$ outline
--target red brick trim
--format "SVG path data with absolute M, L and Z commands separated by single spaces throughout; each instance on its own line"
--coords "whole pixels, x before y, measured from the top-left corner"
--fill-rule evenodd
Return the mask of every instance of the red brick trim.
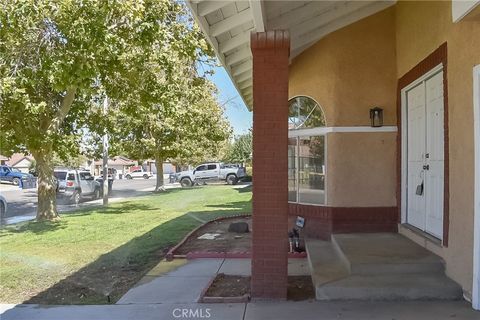
M 198 251 L 190 252 L 182 258 L 190 259 L 207 258 L 219 258 L 238 259 L 251 258 L 251 252 L 247 251 L 243 252 L 220 252 Z M 298 259 L 307 257 L 307 252 L 288 252 L 288 259 Z M 178 256 L 174 256 L 175 259 Z
M 437 49 L 398 80 L 397 91 L 397 125 L 398 129 L 397 142 L 397 196 L 398 218 L 398 222 L 401 222 L 401 178 L 402 174 L 401 169 L 401 162 L 402 156 L 401 151 L 402 138 L 401 99 L 401 90 L 414 81 L 441 63 L 443 64 L 444 102 L 444 208 L 443 231 L 443 246 L 448 247 L 449 229 L 449 136 L 448 97 L 447 56 L 448 52 L 447 43 L 445 42 Z
M 305 225 L 302 231 L 304 236 L 329 240 L 332 233 L 361 233 L 384 232 L 397 232 L 397 207 L 339 207 L 317 206 L 289 203 L 290 227 L 294 226 L 296 216 L 303 216 L 306 220 Z

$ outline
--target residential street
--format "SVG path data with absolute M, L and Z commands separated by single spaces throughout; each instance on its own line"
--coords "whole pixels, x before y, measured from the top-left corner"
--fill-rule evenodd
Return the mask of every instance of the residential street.
M 33 219 L 36 213 L 37 203 L 37 193 L 36 189 L 31 189 L 23 190 L 8 184 L 0 184 L 0 193 L 6 198 L 8 205 L 7 219 L 4 223 L 9 224 Z M 143 195 L 154 189 L 155 185 L 155 178 L 151 178 L 147 180 L 143 179 L 125 180 L 114 180 L 113 189 L 110 199 L 112 201 L 117 201 L 121 199 Z M 101 204 L 102 200 L 93 200 L 86 199 L 79 205 L 83 207 Z M 63 204 L 59 204 L 58 208 L 60 212 L 64 212 L 72 210 L 76 208 L 75 205 Z M 168 186 L 173 188 L 173 185 Z

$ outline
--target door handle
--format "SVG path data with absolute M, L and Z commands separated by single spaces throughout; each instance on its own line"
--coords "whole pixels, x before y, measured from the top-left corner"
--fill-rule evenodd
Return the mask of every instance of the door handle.
M 423 170 L 429 170 L 429 165 L 427 164 L 428 165 L 423 165 Z

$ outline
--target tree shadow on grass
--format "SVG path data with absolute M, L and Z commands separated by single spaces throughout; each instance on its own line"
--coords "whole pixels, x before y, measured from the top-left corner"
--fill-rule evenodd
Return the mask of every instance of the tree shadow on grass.
M 247 201 L 244 201 L 232 202 L 225 204 L 216 204 L 208 205 L 205 207 L 212 208 L 231 208 L 235 209 L 240 212 L 244 212 L 246 211 L 250 212 L 251 210 L 251 200 Z
M 151 269 L 162 260 L 169 248 L 175 245 L 189 232 L 201 223 L 190 215 L 193 214 L 211 218 L 244 212 L 250 201 L 227 203 L 226 206 L 237 208 L 226 210 L 221 208 L 209 211 L 190 212 L 161 224 L 140 236 L 133 238 L 128 242 L 101 256 L 96 260 L 49 288 L 28 299 L 23 303 L 48 304 L 102 304 L 115 303 Z
M 66 228 L 66 222 L 61 220 L 55 221 L 39 221 L 41 222 L 32 221 L 4 227 L 0 229 L 0 237 L 6 236 L 11 233 L 20 233 L 29 232 L 40 235 L 49 232 Z
M 90 215 L 94 213 L 103 214 L 120 214 L 127 213 L 133 211 L 155 211 L 159 209 L 148 205 L 128 202 L 123 202 L 120 204 L 115 206 L 115 205 L 107 207 L 100 206 L 79 208 L 75 210 L 62 212 L 60 216 L 74 216 L 76 217 L 81 216 L 85 216 Z
M 252 192 L 252 184 L 247 184 L 249 185 L 246 185 L 242 187 L 235 188 L 235 190 L 236 190 L 240 193 Z

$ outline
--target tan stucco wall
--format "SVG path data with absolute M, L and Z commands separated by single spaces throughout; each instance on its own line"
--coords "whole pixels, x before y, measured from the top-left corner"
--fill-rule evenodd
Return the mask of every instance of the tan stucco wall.
M 433 251 L 445 258 L 447 274 L 461 284 L 467 296 L 471 293 L 472 278 L 474 170 L 472 68 L 480 62 L 480 21 L 470 18 L 453 25 L 451 13 L 451 1 L 399 1 L 395 6 L 335 32 L 324 38 L 292 61 L 290 69 L 289 96 L 308 95 L 315 99 L 322 107 L 326 114 L 327 126 L 369 126 L 368 109 L 375 104 L 385 109 L 385 125 L 396 125 L 396 81 L 446 41 L 448 45 L 448 54 L 449 150 L 450 220 L 448 248 L 437 246 Z M 395 156 L 395 133 L 334 133 L 327 137 L 327 204 L 334 206 L 389 206 L 395 204 Z M 372 197 L 377 192 L 377 198 Z
M 370 124 L 369 109 L 373 106 L 381 106 L 384 110 L 384 124 L 389 125 L 396 125 L 396 102 L 395 98 L 396 86 L 395 45 L 395 22 L 394 9 L 390 8 L 380 13 L 362 20 L 333 33 L 322 39 L 313 46 L 294 59 L 290 66 L 289 96 L 308 95 L 315 99 L 322 107 L 325 112 L 328 126 L 361 126 Z
M 397 15 L 396 22 L 397 60 L 398 78 L 403 75 L 442 44 L 446 41 L 448 48 L 448 66 L 447 70 L 448 86 L 449 119 L 450 179 L 450 214 L 449 244 L 448 248 L 442 248 L 438 253 L 447 261 L 447 273 L 454 279 L 462 285 L 467 292 L 471 292 L 472 278 L 473 227 L 474 166 L 473 123 L 473 80 L 472 72 L 473 66 L 480 63 L 480 21 L 462 21 L 453 25 L 451 14 L 451 2 L 447 1 L 431 2 L 417 2 L 401 1 L 396 5 Z
M 376 105 L 384 108 L 384 125 L 396 125 L 396 77 L 395 36 L 395 9 L 390 8 L 333 33 L 318 42 L 292 61 L 290 68 L 289 96 L 304 95 L 312 97 L 320 104 L 326 115 L 327 126 L 370 126 L 369 109 Z M 327 205 L 348 207 L 395 206 L 395 183 L 396 179 L 395 164 L 395 141 L 396 133 L 379 134 L 363 133 L 330 133 L 327 138 Z
M 396 133 L 330 133 L 327 137 L 327 173 L 332 172 L 327 177 L 327 200 L 329 206 L 340 207 L 371 207 L 396 206 L 396 199 L 395 195 L 396 183 L 392 176 L 395 171 Z

